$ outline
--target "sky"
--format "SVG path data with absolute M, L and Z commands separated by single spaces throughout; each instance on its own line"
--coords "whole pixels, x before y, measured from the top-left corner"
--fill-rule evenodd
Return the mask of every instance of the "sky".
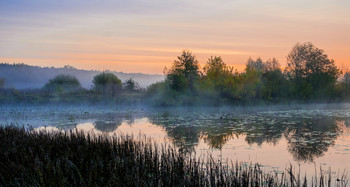
M 62 67 L 67 64 L 80 69 L 109 70 L 124 72 L 137 72 L 153 74 L 162 74 L 165 67 L 170 67 L 173 62 L 183 49 L 187 49 L 194 52 L 202 68 L 210 56 L 221 56 L 227 64 L 239 70 L 243 69 L 248 59 L 260 57 L 265 60 L 275 58 L 280 62 L 282 67 L 286 65 L 286 56 L 296 43 L 311 42 L 317 47 L 324 50 L 327 55 L 342 69 L 347 70 L 350 66 L 350 0 L 204 0 L 49 0 L 0 0 L 0 63 L 23 63 L 32 65 Z

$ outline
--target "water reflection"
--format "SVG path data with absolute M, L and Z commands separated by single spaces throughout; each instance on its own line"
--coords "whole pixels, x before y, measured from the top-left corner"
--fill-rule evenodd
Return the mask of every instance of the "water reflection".
M 341 122 L 333 118 L 325 117 L 321 117 L 317 118 L 307 119 L 299 123 L 294 126 L 289 126 L 285 132 L 285 136 L 288 141 L 288 150 L 293 156 L 296 160 L 307 161 L 314 161 L 314 159 L 324 155 L 325 152 L 327 152 L 328 148 L 333 145 L 339 134 L 339 128 L 338 123 Z
M 145 134 L 147 138 L 151 138 L 157 143 L 172 143 L 183 152 L 188 153 L 196 152 L 200 155 L 210 152 L 215 158 L 227 158 L 232 161 L 257 162 L 274 171 L 279 167 L 282 172 L 287 163 L 292 163 L 295 167 L 299 164 L 303 166 L 310 177 L 315 171 L 315 166 L 313 162 L 322 167 L 342 170 L 350 168 L 350 110 L 311 110 L 257 111 L 253 112 L 243 111 L 175 111 L 171 110 L 167 112 L 160 111 L 144 112 L 136 112 L 112 108 L 107 110 L 103 109 L 78 108 L 69 110 L 65 108 L 61 110 L 49 110 L 45 108 L 41 110 L 31 109 L 23 112 L 7 110 L 0 113 L 0 121 L 4 124 L 13 123 L 52 127 L 65 130 L 77 129 L 99 134 L 106 133 L 112 136 L 119 133 L 133 135 L 137 138 L 139 134 Z
M 342 122 L 348 126 L 349 118 L 332 117 L 322 114 L 296 111 L 294 112 L 288 112 L 245 114 L 236 113 L 230 114 L 200 113 L 182 114 L 169 115 L 170 113 L 153 115 L 149 117 L 151 123 L 164 127 L 171 140 L 182 149 L 191 152 L 201 139 L 212 148 L 217 149 L 222 149 L 227 142 L 235 138 L 244 137 L 247 144 L 251 145 L 255 144 L 260 146 L 264 143 L 275 145 L 283 138 L 287 140 L 287 149 L 296 161 L 313 162 L 315 158 L 322 156 L 327 151 L 330 146 L 332 146 L 339 135 L 340 131 L 338 124 Z
M 94 132 L 99 132 L 109 133 L 112 135 L 116 132 L 120 132 L 125 134 L 129 132 L 135 132 L 136 137 L 141 131 L 150 138 L 158 138 L 159 142 L 169 141 L 176 145 L 182 152 L 191 153 L 203 149 L 226 150 L 231 150 L 228 154 L 238 154 L 238 152 L 232 152 L 232 150 L 238 150 L 244 153 L 243 160 L 248 154 L 249 159 L 252 154 L 256 154 L 255 157 L 263 157 L 262 154 L 267 155 L 271 152 L 259 150 L 258 149 L 272 149 L 276 146 L 275 154 L 290 158 L 295 161 L 310 163 L 326 155 L 327 159 L 331 153 L 329 148 L 333 147 L 332 154 L 350 154 L 349 141 L 350 143 L 350 110 L 303 110 L 240 112 L 236 111 L 232 112 L 194 111 L 187 112 L 179 111 L 159 112 L 159 111 L 147 113 L 146 112 L 114 111 L 114 109 L 104 111 L 98 110 L 96 111 L 84 109 L 87 112 L 76 111 L 64 112 L 60 113 L 53 110 L 46 113 L 33 110 L 22 112 L 19 119 L 15 119 L 22 124 L 40 124 L 57 127 L 64 130 L 74 129 L 76 127 L 79 129 L 97 130 Z M 8 114 L 4 113 L 2 119 L 7 119 Z M 28 117 L 35 113 L 38 114 L 31 118 Z M 232 158 L 234 161 L 238 158 Z M 347 162 L 350 160 L 344 158 Z M 346 133 L 343 133 L 345 128 Z M 342 134 L 349 134 L 345 136 Z
M 112 122 L 100 121 L 95 121 L 94 123 L 94 127 L 98 130 L 102 132 L 111 132 L 115 131 L 118 127 L 119 126 L 122 124 L 122 119 L 116 119 Z

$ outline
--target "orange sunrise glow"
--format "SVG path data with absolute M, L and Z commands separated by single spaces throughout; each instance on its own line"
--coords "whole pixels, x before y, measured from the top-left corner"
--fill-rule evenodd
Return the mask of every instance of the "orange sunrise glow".
M 1 3 L 0 57 L 1 63 L 24 63 L 32 65 L 61 67 L 68 64 L 81 69 L 110 70 L 124 72 L 137 72 L 155 74 L 162 74 L 164 67 L 169 67 L 183 49 L 190 49 L 203 67 L 209 56 L 222 56 L 225 62 L 241 71 L 249 57 L 255 58 L 260 57 L 264 59 L 275 58 L 281 63 L 282 67 L 286 65 L 286 56 L 294 44 L 298 42 L 311 42 L 326 52 L 330 58 L 334 60 L 340 68 L 347 69 L 350 64 L 350 38 L 348 34 L 350 30 L 349 14 L 350 3 L 344 0 L 340 1 L 319 1 L 315 2 L 303 1 L 243 1 L 239 0 L 231 1 L 164 1 L 95 1 L 73 2 L 69 1 L 53 2 L 48 2 L 40 0 L 28 2 L 16 0 L 11 3 Z

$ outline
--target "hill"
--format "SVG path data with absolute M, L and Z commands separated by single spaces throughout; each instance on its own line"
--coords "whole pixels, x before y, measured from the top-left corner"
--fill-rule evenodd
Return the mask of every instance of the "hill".
M 34 66 L 23 64 L 14 64 L 0 63 L 0 78 L 5 79 L 5 86 L 7 87 L 19 89 L 26 89 L 41 88 L 51 79 L 56 76 L 60 74 L 66 74 L 75 76 L 79 80 L 81 84 L 84 88 L 91 88 L 92 84 L 93 77 L 97 74 L 101 72 L 96 70 L 80 70 L 68 65 L 61 68 L 49 67 L 44 67 Z M 123 81 L 132 78 L 143 88 L 145 88 L 151 84 L 160 81 L 164 79 L 164 76 L 155 74 L 129 73 L 117 72 L 112 72 L 120 79 Z

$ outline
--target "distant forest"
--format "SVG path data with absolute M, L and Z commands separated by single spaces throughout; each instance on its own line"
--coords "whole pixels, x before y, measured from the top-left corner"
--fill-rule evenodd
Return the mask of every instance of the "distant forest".
M 24 64 L 14 64 L 0 63 L 0 79 L 5 80 L 3 87 L 7 88 L 22 89 L 34 89 L 41 88 L 51 79 L 58 75 L 62 74 L 75 76 L 80 82 L 82 87 L 87 89 L 91 89 L 93 77 L 102 72 L 95 70 L 81 70 L 71 66 L 67 65 L 61 68 L 32 66 Z M 154 75 L 138 73 L 111 72 L 117 76 L 124 81 L 130 78 L 132 78 L 139 83 L 141 87 L 145 88 L 151 84 L 159 81 L 164 80 L 164 76 L 160 75 Z
M 33 75 L 35 80 L 42 76 L 56 76 L 49 80 L 39 89 L 31 89 L 19 90 L 4 88 L 6 79 L 0 79 L 0 102 L 19 103 L 19 102 L 32 103 L 60 102 L 77 103 L 86 102 L 90 103 L 103 102 L 121 104 L 144 104 L 154 106 L 203 106 L 259 104 L 302 102 L 335 102 L 346 101 L 350 99 L 350 73 L 341 71 L 335 64 L 333 60 L 328 58 L 324 51 L 316 47 L 311 43 L 297 43 L 291 50 L 287 57 L 287 65 L 283 70 L 280 66 L 279 62 L 275 59 L 264 60 L 260 58 L 255 59 L 249 58 L 244 71 L 238 72 L 234 67 L 228 66 L 220 56 L 213 56 L 209 58 L 203 68 L 199 68 L 199 62 L 191 51 L 185 50 L 177 57 L 172 66 L 164 70 L 164 79 L 144 75 L 144 79 L 153 78 L 156 82 L 145 88 L 141 86 L 136 77 L 123 80 L 117 74 L 110 72 L 98 72 L 88 71 L 83 75 L 91 77 L 90 88 L 84 87 L 79 79 L 83 79 L 81 71 L 70 67 L 61 68 L 62 73 L 54 68 L 56 74 L 49 74 L 51 68 L 45 68 L 46 75 L 41 75 L 42 71 L 35 72 L 35 70 L 43 70 L 37 67 L 28 71 L 17 72 L 7 76 L 27 76 L 22 74 Z M 3 64 L 0 66 L 21 66 L 25 69 L 32 66 Z M 1 71 L 0 77 L 3 75 Z

